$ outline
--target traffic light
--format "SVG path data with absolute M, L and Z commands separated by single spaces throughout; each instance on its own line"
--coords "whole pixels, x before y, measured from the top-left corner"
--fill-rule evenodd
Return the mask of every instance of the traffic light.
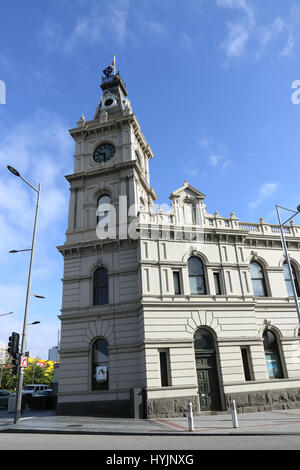
M 8 347 L 8 354 L 13 357 L 15 358 L 19 351 L 19 334 L 15 332 L 12 332 L 12 334 L 9 338 Z
M 12 358 L 12 374 L 16 375 L 18 370 L 18 368 L 20 364 L 21 357 L 21 353 L 17 353 L 15 357 Z

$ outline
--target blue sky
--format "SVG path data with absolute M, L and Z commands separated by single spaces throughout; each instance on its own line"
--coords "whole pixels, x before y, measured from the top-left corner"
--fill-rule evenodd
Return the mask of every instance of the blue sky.
M 28 350 L 47 359 L 48 348 L 56 344 L 61 304 L 63 261 L 55 246 L 65 243 L 69 190 L 64 176 L 73 170 L 73 142 L 68 133 L 83 113 L 88 120 L 92 118 L 100 97 L 101 71 L 112 62 L 113 53 L 117 53 L 117 66 L 126 84 L 133 108 L 155 156 L 150 165 L 151 181 L 161 204 L 169 203 L 169 193 L 183 185 L 184 178 L 205 194 L 208 213 L 217 211 L 226 218 L 233 210 L 241 221 L 258 221 L 260 217 L 275 223 L 275 203 L 292 208 L 300 203 L 298 154 L 300 146 L 300 106 L 292 103 L 292 83 L 300 78 L 299 56 L 300 40 L 300 4 L 295 0 L 48 0 L 17 1 L 1 3 L 0 54 L 0 80 L 6 84 L 6 102 L 0 106 L 0 313 L 15 311 L 14 315 L 0 317 L 0 341 L 6 342 L 12 330 L 21 332 L 23 319 L 29 257 L 28 253 L 8 254 L 9 249 L 30 247 L 35 203 L 34 192 L 7 171 L 6 165 L 15 166 L 32 184 L 42 183 L 41 204 L 32 286 L 32 292 L 46 295 L 46 300 L 31 299 L 29 321 L 40 320 L 42 324 L 28 327 Z

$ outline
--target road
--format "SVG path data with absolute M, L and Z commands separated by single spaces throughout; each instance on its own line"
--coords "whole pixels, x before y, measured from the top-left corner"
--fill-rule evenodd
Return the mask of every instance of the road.
M 0 433 L 0 450 L 109 450 L 168 450 L 180 452 L 180 450 L 272 450 L 300 450 L 300 436 L 216 436 L 146 436 L 90 435 L 30 434 Z

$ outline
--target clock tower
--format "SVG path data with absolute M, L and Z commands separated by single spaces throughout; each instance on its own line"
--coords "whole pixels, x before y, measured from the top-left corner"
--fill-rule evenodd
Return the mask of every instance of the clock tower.
M 69 132 L 75 143 L 74 171 L 66 176 L 70 189 L 69 217 L 65 243 L 58 248 L 64 259 L 59 381 L 57 413 L 67 415 L 163 418 L 186 415 L 191 402 L 194 414 L 230 410 L 230 400 L 236 400 L 237 408 L 256 411 L 282 407 L 300 407 L 300 368 L 295 365 L 293 349 L 299 347 L 299 318 L 290 297 L 292 280 L 299 293 L 300 277 L 300 226 L 284 224 L 293 272 L 287 274 L 279 226 L 267 224 L 262 217 L 259 224 L 239 221 L 233 212 L 225 218 L 216 210 L 213 216 L 206 211 L 206 196 L 187 181 L 170 195 L 171 206 L 154 210 L 155 192 L 150 186 L 149 161 L 153 156 L 131 107 L 126 88 L 121 76 L 110 66 L 103 72 L 109 75 L 102 79 L 100 100 L 92 120 L 86 120 L 84 115 Z
M 143 318 L 140 310 L 141 284 L 139 261 L 140 244 L 135 230 L 137 217 L 142 205 L 143 211 L 151 208 L 156 197 L 149 180 L 149 161 L 153 156 L 151 149 L 142 133 L 136 117 L 133 112 L 126 88 L 121 76 L 117 74 L 101 79 L 102 94 L 93 119 L 87 121 L 83 115 L 75 127 L 69 131 L 75 143 L 74 172 L 66 176 L 70 186 L 69 216 L 65 243 L 58 248 L 64 258 L 63 293 L 61 316 L 61 340 L 60 353 L 61 361 L 57 413 L 61 414 L 106 415 L 131 416 L 130 390 L 145 388 L 144 352 L 141 346 L 143 339 Z

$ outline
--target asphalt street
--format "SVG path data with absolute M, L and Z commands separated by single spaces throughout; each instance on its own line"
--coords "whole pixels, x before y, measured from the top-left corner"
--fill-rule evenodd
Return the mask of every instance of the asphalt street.
M 0 433 L 0 451 L 6 450 L 11 451 L 20 450 L 24 451 L 33 450 L 50 451 L 48 450 L 91 451 L 103 451 L 111 450 L 111 456 L 118 451 L 139 451 L 139 450 L 156 451 L 162 450 L 167 451 L 172 451 L 173 455 L 180 454 L 184 451 L 186 455 L 194 451 L 197 457 L 199 451 L 210 450 L 300 450 L 300 435 L 274 436 L 220 436 L 212 435 L 208 436 L 198 435 L 172 436 L 142 435 L 138 436 L 128 435 L 87 435 L 69 434 L 65 435 L 55 434 L 32 434 L 28 433 L 22 434 Z M 116 455 L 123 455 L 122 452 Z

